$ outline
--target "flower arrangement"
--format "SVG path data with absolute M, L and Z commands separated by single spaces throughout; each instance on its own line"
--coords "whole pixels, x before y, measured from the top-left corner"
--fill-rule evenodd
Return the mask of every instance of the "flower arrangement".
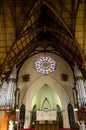
M 14 125 L 16 120 L 16 116 L 15 115 L 11 115 L 10 117 L 9 115 L 9 125 Z

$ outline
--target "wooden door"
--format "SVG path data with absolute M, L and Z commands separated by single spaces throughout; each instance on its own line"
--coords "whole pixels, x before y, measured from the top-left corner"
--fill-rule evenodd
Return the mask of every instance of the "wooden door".
M 8 116 L 5 111 L 0 111 L 0 130 L 8 130 Z
M 2 111 L 0 111 L 0 130 L 1 130 L 3 120 L 4 114 L 4 112 Z

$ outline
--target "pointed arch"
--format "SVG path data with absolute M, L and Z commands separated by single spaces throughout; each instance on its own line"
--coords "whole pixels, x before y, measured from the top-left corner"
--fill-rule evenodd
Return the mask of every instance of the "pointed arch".
M 62 112 L 60 107 L 57 103 L 56 107 L 57 115 L 57 120 L 59 127 L 61 127 L 62 129 L 63 125 L 63 121 Z
M 24 127 L 25 117 L 25 105 L 23 103 L 20 107 L 19 119 L 21 122 L 22 127 Z
M 51 105 L 48 99 L 46 98 L 45 98 L 42 104 L 41 110 L 42 109 L 51 109 Z
M 36 119 L 36 114 L 37 108 L 36 103 L 33 107 L 32 112 L 31 110 L 30 121 L 30 127 L 33 128 L 35 127 Z
M 71 128 L 75 128 L 75 124 L 74 111 L 73 107 L 69 102 L 68 107 L 68 111 L 69 123 Z

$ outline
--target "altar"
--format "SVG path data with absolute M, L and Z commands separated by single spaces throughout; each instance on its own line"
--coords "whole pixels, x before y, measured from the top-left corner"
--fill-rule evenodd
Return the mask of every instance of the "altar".
M 39 121 L 47 121 L 45 120 L 50 121 L 56 121 L 56 119 L 57 115 L 55 110 L 40 110 L 42 111 L 37 111 L 36 116 L 36 120 Z
M 36 115 L 36 119 L 35 130 L 58 130 L 58 126 L 56 118 L 57 116 L 56 115 L 56 111 L 52 110 L 44 110 L 40 111 L 37 111 Z

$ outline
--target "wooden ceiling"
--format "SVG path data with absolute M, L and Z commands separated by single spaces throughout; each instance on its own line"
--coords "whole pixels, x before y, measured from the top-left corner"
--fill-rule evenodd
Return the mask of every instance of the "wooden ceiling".
M 86 1 L 84 0 L 27 0 L 0 0 L 0 74 L 2 78 L 2 75 L 8 73 L 8 69 L 10 71 L 15 64 L 18 68 L 24 63 L 25 60 L 35 54 L 42 52 L 48 52 L 58 54 L 65 58 L 70 65 L 73 66 L 75 62 L 78 64 L 84 75 L 85 75 L 85 66 L 83 66 L 83 62 L 85 65 L 86 53 Z M 37 49 L 41 47 L 43 49 Z M 53 48 L 50 51 L 49 48 Z

